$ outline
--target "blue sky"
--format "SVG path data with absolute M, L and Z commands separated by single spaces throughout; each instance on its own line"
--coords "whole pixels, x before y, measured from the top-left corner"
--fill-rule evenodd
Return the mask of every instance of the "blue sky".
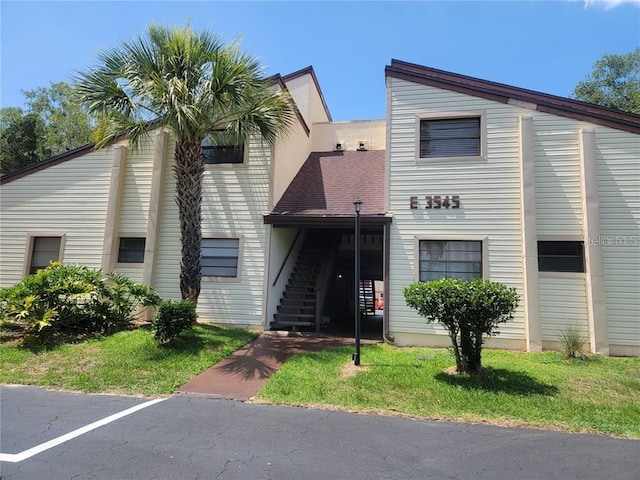
M 501 1 L 395 2 L 123 2 L 58 2 L 4 1 L 0 3 L 1 27 L 1 106 L 21 106 L 23 101 L 20 91 L 47 85 L 51 82 L 71 79 L 74 72 L 94 63 L 98 53 L 134 37 L 151 24 L 183 25 L 188 19 L 194 29 L 208 28 L 230 41 L 242 36 L 242 48 L 260 58 L 266 68 L 265 74 L 286 74 L 312 64 L 334 120 L 383 118 L 385 113 L 384 68 L 392 58 L 561 96 L 568 96 L 576 84 L 591 70 L 593 63 L 605 53 L 627 53 L 640 45 L 640 1 L 593 0 L 516 2 Z

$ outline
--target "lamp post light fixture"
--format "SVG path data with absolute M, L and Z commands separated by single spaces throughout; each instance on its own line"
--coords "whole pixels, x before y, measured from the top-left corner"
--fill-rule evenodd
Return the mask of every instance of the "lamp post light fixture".
M 360 213 L 363 202 L 359 198 L 352 204 L 354 204 L 356 216 L 355 219 L 355 273 L 354 277 L 355 281 L 354 309 L 355 319 L 355 352 L 352 356 L 355 365 L 360 365 L 360 335 L 361 327 L 360 323 L 361 319 L 360 304 Z

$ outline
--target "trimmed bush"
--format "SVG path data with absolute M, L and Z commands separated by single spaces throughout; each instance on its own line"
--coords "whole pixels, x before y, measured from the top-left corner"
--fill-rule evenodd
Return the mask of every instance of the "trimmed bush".
M 63 331 L 72 333 L 76 332 L 109 334 L 127 328 L 132 320 L 146 307 L 160 304 L 161 298 L 146 285 L 136 284 L 126 277 L 115 273 L 105 275 L 99 270 L 93 270 L 86 266 L 76 265 L 65 265 L 55 262 L 48 267 L 26 277 L 14 286 L 0 289 L 0 301 L 3 318 L 21 323 L 27 333 L 43 344 L 56 333 Z
M 484 335 L 493 336 L 498 334 L 498 325 L 512 319 L 519 300 L 516 290 L 498 282 L 492 282 L 476 279 L 469 281 L 458 279 L 445 278 L 426 282 L 417 282 L 403 289 L 403 293 L 408 306 L 414 309 L 430 323 L 436 321 L 447 328 L 453 347 L 456 359 L 456 368 L 459 373 L 477 373 L 481 371 L 481 352 Z
M 162 302 L 157 313 L 152 321 L 152 326 L 155 340 L 162 344 L 171 342 L 178 337 L 180 333 L 192 327 L 196 322 L 196 305 L 189 300 L 185 299 L 179 301 L 174 301 L 170 300 Z

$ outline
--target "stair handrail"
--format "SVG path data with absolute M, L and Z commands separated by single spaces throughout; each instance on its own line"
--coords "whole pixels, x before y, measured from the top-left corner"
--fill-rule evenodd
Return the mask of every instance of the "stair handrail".
M 303 230 L 299 228 L 295 237 L 290 247 L 280 268 L 272 285 L 274 287 L 275 287 L 282 272 L 300 236 L 302 231 Z

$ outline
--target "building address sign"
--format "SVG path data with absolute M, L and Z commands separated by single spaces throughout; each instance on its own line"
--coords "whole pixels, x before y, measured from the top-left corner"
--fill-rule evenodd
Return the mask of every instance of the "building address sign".
M 424 202 L 424 209 L 438 209 L 442 208 L 449 209 L 456 209 L 460 208 L 460 196 L 458 195 L 445 196 L 437 195 L 425 195 L 420 203 Z M 419 198 L 416 196 L 410 196 L 410 209 L 419 209 Z

